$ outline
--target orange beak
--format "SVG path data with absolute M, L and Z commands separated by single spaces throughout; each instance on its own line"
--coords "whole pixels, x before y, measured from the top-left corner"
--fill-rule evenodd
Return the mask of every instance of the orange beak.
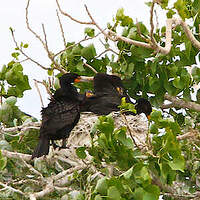
M 73 81 L 76 83 L 80 82 L 81 81 L 81 77 L 80 76 L 78 77 Z
M 150 120 L 151 118 L 151 116 L 149 115 L 147 115 L 147 119 Z
M 78 76 L 74 81 L 75 83 L 82 82 L 86 82 L 94 80 L 93 79 L 93 77 L 82 76 Z

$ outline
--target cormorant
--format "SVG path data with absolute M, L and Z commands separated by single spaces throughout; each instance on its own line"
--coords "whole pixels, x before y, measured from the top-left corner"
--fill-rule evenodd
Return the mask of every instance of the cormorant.
M 114 111 L 120 111 L 119 106 L 121 103 L 121 99 L 125 96 L 127 104 L 128 103 L 133 103 L 127 93 L 124 87 L 120 78 L 120 77 L 114 75 L 110 75 L 103 73 L 97 73 L 94 77 L 94 94 L 89 97 L 86 98 L 84 102 L 81 106 L 81 112 L 87 111 L 92 112 L 99 115 L 106 115 Z M 152 108 L 150 102 L 145 99 L 141 98 L 136 101 L 135 108 L 137 112 L 136 114 L 145 113 L 149 120 L 149 117 L 150 113 L 152 112 Z M 124 113 L 126 114 L 130 114 L 135 115 L 135 113 L 129 112 Z
M 54 140 L 65 139 L 69 137 L 71 131 L 78 122 L 80 118 L 80 104 L 84 99 L 86 95 L 79 94 L 75 86 L 70 83 L 83 81 L 80 76 L 74 73 L 68 73 L 61 76 L 59 80 L 61 87 L 56 91 L 47 107 L 42 109 L 41 113 L 42 115 L 42 122 L 40 130 L 39 142 L 32 155 L 32 158 L 36 157 L 40 157 L 43 155 L 47 155 L 49 151 L 50 141 L 51 140 L 54 146 Z

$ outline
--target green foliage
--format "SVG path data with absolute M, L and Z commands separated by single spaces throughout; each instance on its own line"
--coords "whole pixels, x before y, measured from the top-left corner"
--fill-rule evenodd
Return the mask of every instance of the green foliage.
M 87 28 L 89 27 L 85 28 L 85 31 L 84 31 L 86 35 L 90 37 L 94 37 L 95 35 L 95 30 L 92 28 Z
M 28 77 L 28 76 L 23 74 L 23 68 L 21 64 L 17 62 L 13 61 L 12 61 L 6 66 L 4 65 L 0 73 L 1 95 L 5 97 L 12 96 L 19 97 L 23 97 L 23 95 L 24 91 L 32 89 L 31 88 L 29 84 Z M 8 85 L 8 89 L 5 88 L 5 84 L 7 83 Z

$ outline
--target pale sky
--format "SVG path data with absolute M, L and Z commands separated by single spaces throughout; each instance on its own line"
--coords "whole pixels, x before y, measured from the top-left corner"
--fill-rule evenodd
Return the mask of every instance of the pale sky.
M 50 63 L 44 50 L 40 42 L 27 30 L 25 20 L 25 9 L 27 0 L 20 0 L 16 1 L 12 0 L 1 1 L 0 14 L 0 37 L 1 51 L 0 67 L 12 60 L 11 54 L 14 50 L 15 46 L 8 27 L 12 27 L 15 31 L 16 40 L 20 43 L 22 42 L 30 44 L 26 52 L 29 56 L 47 67 Z M 149 26 L 149 9 L 145 4 L 146 0 L 103 0 L 99 1 L 89 0 L 75 0 L 71 1 L 63 0 L 59 0 L 63 10 L 67 12 L 75 18 L 86 21 L 90 21 L 85 11 L 84 4 L 87 5 L 95 20 L 102 28 L 106 27 L 107 22 L 112 22 L 112 18 L 116 13 L 117 9 L 121 8 L 125 8 L 125 14 L 130 16 L 135 20 L 142 21 L 145 25 Z M 42 23 L 45 25 L 49 47 L 52 52 L 57 52 L 63 49 L 63 44 L 56 13 L 57 6 L 55 0 L 31 0 L 29 8 L 29 21 L 32 28 L 43 37 L 42 32 Z M 30 82 L 33 89 L 25 92 L 24 98 L 18 100 L 18 104 L 22 110 L 38 118 L 40 118 L 41 103 L 39 97 L 32 80 L 34 78 L 41 81 L 48 78 L 47 73 L 31 62 L 24 62 L 23 65 L 25 74 L 29 75 Z M 86 26 L 78 24 L 63 16 L 61 16 L 62 23 L 64 27 L 65 36 L 67 41 L 78 41 L 84 38 L 84 34 L 83 33 Z M 48 102 L 48 96 L 42 86 L 41 89 L 43 94 L 43 98 L 46 106 Z M 159 23 L 163 25 L 165 24 L 165 15 L 159 11 L 161 21 Z

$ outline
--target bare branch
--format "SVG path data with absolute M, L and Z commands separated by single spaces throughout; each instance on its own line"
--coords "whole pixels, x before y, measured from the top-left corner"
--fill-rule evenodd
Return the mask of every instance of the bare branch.
M 66 48 L 66 44 L 67 44 L 65 39 L 63 27 L 61 21 L 58 11 L 57 9 L 56 11 L 57 15 L 60 27 L 60 28 L 62 35 L 64 46 L 64 48 Z
M 44 106 L 44 102 L 43 104 L 42 96 L 39 89 L 38 84 L 38 83 L 35 79 L 34 82 L 36 88 L 39 95 L 42 106 L 43 108 Z
M 105 35 L 110 39 L 111 38 L 113 38 L 110 40 L 115 41 L 120 41 L 120 40 L 125 42 L 131 44 L 142 47 L 152 49 L 152 46 L 151 45 L 147 43 L 134 40 L 127 38 L 126 37 L 117 35 L 116 33 L 110 30 L 108 30 L 108 34 Z M 112 35 L 114 37 L 111 37 Z
M 26 9 L 26 24 L 28 29 L 42 44 L 44 48 L 48 55 L 49 59 L 53 62 L 55 69 L 56 69 L 63 73 L 66 73 L 66 70 L 65 70 L 61 67 L 54 61 L 52 53 L 49 51 L 47 43 L 47 39 L 45 29 L 43 23 L 42 26 L 45 39 L 45 41 L 43 41 L 39 35 L 35 32 L 33 30 L 30 26 L 28 18 L 28 10 L 30 2 L 30 0 L 28 0 L 27 6 Z
M 93 39 L 97 37 L 102 33 L 101 32 L 97 33 L 94 37 L 89 37 L 85 36 L 85 38 L 84 38 L 78 42 L 73 44 L 62 50 L 57 53 L 53 56 L 53 59 L 55 59 L 55 57 L 56 57 L 65 51 L 72 48 L 77 45 L 83 43 L 81 42 L 87 41 Z
M 49 50 L 48 46 L 46 33 L 45 28 L 43 23 L 42 26 L 43 32 L 45 39 L 45 49 L 47 52 L 49 58 L 52 62 L 54 64 L 54 68 L 58 70 L 64 74 L 65 72 L 66 74 L 66 70 L 65 70 L 56 63 L 56 61 L 54 61 L 54 56 L 53 55 Z
M 25 161 L 30 161 L 32 156 L 28 154 L 24 154 L 15 152 L 11 152 L 6 150 L 1 150 L 2 155 L 8 158 L 23 159 Z
M 118 53 L 112 49 L 110 48 L 109 48 L 105 50 L 94 58 L 99 58 L 100 57 L 107 52 L 111 51 L 112 52 L 117 55 L 119 55 L 119 53 Z
M 164 98 L 167 100 L 171 101 L 173 104 L 173 106 L 183 108 L 191 109 L 199 112 L 200 110 L 200 104 L 199 104 L 192 102 L 188 102 L 184 100 L 180 99 L 178 99 L 175 97 L 171 96 L 167 94 L 165 94 Z
M 46 187 L 45 189 L 39 192 L 34 193 L 29 195 L 30 199 L 31 200 L 37 200 L 35 199 L 40 198 L 46 195 L 47 194 L 48 194 L 54 191 L 54 189 L 55 189 L 53 185 L 53 181 L 50 181 L 50 182 Z
M 45 88 L 50 97 L 52 98 L 52 94 L 49 88 L 49 87 L 45 81 L 42 82 L 35 79 L 33 80 L 36 82 L 42 84 Z
M 19 46 L 15 38 L 14 31 L 12 30 L 11 32 L 13 40 L 16 46 L 16 47 L 22 54 L 23 55 L 26 57 L 26 60 L 30 60 L 31 61 L 40 67 L 45 70 L 46 70 L 50 69 L 43 66 L 38 62 L 34 60 L 25 53 L 22 49 L 22 47 L 19 47 Z
M 56 175 L 52 177 L 52 181 L 53 179 L 55 181 L 60 179 L 65 176 L 74 172 L 75 171 L 82 169 L 84 169 L 85 165 L 78 165 L 80 166 L 73 167 L 64 171 L 63 171 Z
M 66 16 L 71 19 L 71 20 L 76 22 L 80 24 L 94 25 L 93 24 L 93 22 L 86 22 L 78 20 L 74 18 L 70 15 L 62 10 L 58 2 L 58 0 L 56 0 L 57 5 L 59 9 L 59 10 L 61 13 L 62 14 Z
M 1 182 L 0 181 L 0 185 L 6 189 L 7 189 L 20 194 L 23 195 L 24 195 L 26 194 L 21 191 L 10 186 L 8 186 L 8 185 Z
M 92 66 L 86 63 L 83 64 L 95 73 L 98 73 Z
M 38 34 L 32 30 L 29 24 L 28 15 L 28 10 L 30 2 L 30 0 L 28 0 L 26 8 L 26 22 L 27 28 L 31 33 L 32 31 L 33 36 L 34 34 L 38 40 L 43 44 L 43 45 L 45 49 L 45 43 L 44 42 Z
M 155 39 L 154 39 L 153 35 L 154 27 L 153 18 L 153 14 L 155 2 L 153 1 L 151 6 L 150 13 L 150 23 L 151 27 L 150 34 L 151 42 L 156 45 Z
M 29 123 L 28 123 L 18 126 L 7 128 L 1 128 L 0 131 L 3 132 L 7 132 L 5 133 L 10 132 L 8 133 L 13 132 L 22 131 L 26 128 L 30 128 L 31 127 L 35 128 L 40 127 L 40 124 L 42 123 L 38 122 L 31 122 Z
M 31 165 L 27 163 L 26 162 L 24 159 L 21 159 L 25 166 L 33 173 L 40 177 L 41 177 L 42 181 L 44 179 L 43 175 L 38 171 Z
M 184 20 L 178 19 L 174 19 L 176 24 L 178 25 L 179 24 L 182 26 L 185 33 L 188 38 L 196 48 L 200 50 L 200 42 L 197 40 L 196 39 L 193 34 L 192 31 L 191 31 L 186 23 L 187 22 L 182 21 Z
M 182 135 L 180 135 L 176 137 L 178 141 L 179 140 L 189 139 L 199 136 L 199 132 L 196 130 L 192 130 Z

